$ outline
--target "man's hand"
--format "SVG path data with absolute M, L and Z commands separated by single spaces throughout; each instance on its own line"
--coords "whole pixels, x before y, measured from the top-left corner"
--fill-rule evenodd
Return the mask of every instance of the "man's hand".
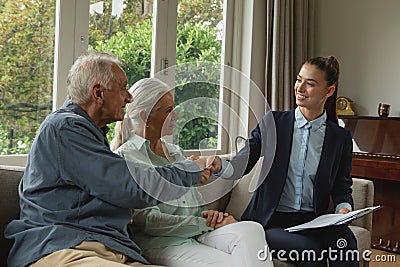
M 205 184 L 208 180 L 210 176 L 212 176 L 215 171 L 219 172 L 221 170 L 222 166 L 222 161 L 220 157 L 218 156 L 212 156 L 197 158 L 196 156 L 192 156 L 188 158 L 191 159 L 195 159 L 194 161 L 198 166 L 202 173 L 201 184 Z
M 208 168 L 207 167 L 207 158 L 203 157 L 204 158 L 198 158 L 193 161 L 198 165 L 198 167 L 201 172 L 201 179 L 200 184 L 205 184 L 208 180 L 209 178 L 212 174 L 211 170 Z M 194 158 L 197 156 L 192 156 L 188 159 Z
M 209 178 L 212 174 L 210 171 L 211 170 L 205 169 L 201 171 L 201 177 L 200 184 L 206 184 Z
M 200 157 L 192 155 L 187 159 L 193 160 L 196 162 L 200 169 L 201 170 L 208 169 L 212 172 L 210 173 L 222 171 L 221 170 L 222 166 L 222 161 L 220 157 L 218 156 L 214 156 Z
M 210 166 L 210 169 L 212 169 L 212 172 L 217 172 L 221 171 L 222 165 L 222 161 L 220 157 L 218 156 L 210 156 L 208 157 L 207 158 L 207 166 Z
M 199 156 L 195 155 L 191 155 L 187 158 L 190 160 L 198 160 L 199 158 Z

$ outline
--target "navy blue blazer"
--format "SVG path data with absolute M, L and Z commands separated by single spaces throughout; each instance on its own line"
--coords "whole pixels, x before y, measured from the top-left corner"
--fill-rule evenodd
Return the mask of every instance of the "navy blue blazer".
M 271 217 L 274 213 L 278 205 L 286 180 L 291 151 L 294 122 L 294 110 L 288 111 L 279 111 L 273 112 L 273 116 L 267 114 L 258 124 L 256 128 L 252 131 L 251 136 L 246 142 L 245 146 L 231 161 L 234 167 L 241 165 L 244 170 L 244 174 L 248 173 L 254 167 L 261 155 L 265 157 L 259 179 L 261 183 L 255 192 L 248 206 L 242 216 L 241 220 L 250 220 L 258 222 L 266 227 Z M 350 203 L 353 207 L 352 191 L 351 187 L 352 183 L 351 171 L 352 157 L 352 138 L 349 131 L 328 120 L 326 123 L 326 131 L 320 160 L 315 178 L 315 183 L 313 192 L 314 210 L 316 216 L 327 213 L 330 199 L 331 197 L 335 206 L 342 202 Z M 276 132 L 276 149 L 273 159 L 270 157 L 274 149 L 263 140 L 267 135 L 271 135 L 270 129 L 275 122 Z M 242 163 L 247 162 L 246 166 Z M 270 169 L 268 165 L 272 165 Z

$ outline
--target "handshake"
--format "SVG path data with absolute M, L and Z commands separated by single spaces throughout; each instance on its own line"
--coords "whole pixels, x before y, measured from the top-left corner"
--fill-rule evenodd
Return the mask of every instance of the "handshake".
M 200 184 L 205 184 L 215 171 L 216 172 L 220 172 L 222 167 L 222 161 L 220 157 L 218 156 L 214 156 L 200 157 L 192 155 L 188 159 L 195 161 L 195 162 L 201 171 L 202 176 L 201 179 Z

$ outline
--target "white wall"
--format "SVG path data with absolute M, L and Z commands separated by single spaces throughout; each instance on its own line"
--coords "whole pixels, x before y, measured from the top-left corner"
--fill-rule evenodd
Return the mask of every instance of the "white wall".
M 316 27 L 315 48 L 316 55 L 335 55 L 341 63 L 341 76 L 339 88 L 339 96 L 346 96 L 353 100 L 357 115 L 377 116 L 378 103 L 383 102 L 391 104 L 390 116 L 400 117 L 400 0 L 316 0 Z

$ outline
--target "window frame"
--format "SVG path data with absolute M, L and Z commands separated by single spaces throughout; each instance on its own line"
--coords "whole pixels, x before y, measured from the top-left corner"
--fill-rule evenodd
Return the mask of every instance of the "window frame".
M 53 99 L 53 111 L 61 107 L 67 96 L 66 83 L 69 69 L 78 56 L 87 51 L 88 44 L 89 24 L 89 0 L 56 0 L 56 18 L 54 64 Z M 178 0 L 154 0 L 153 5 L 153 31 L 151 67 L 151 75 L 163 70 L 163 60 L 167 59 L 169 67 L 176 64 L 176 49 L 177 11 Z M 225 65 L 239 69 L 241 68 L 240 52 L 243 42 L 247 42 L 242 38 L 243 32 L 242 22 L 243 18 L 241 10 L 244 5 L 244 0 L 224 0 L 224 32 L 225 34 L 222 45 L 222 54 L 221 62 Z M 27 159 L 27 154 L 19 155 L 0 155 L 0 164 L 6 165 L 25 166 Z M 230 152 L 228 136 L 219 131 L 220 141 L 220 149 L 216 150 L 212 150 L 202 151 L 201 155 L 210 154 L 222 154 Z M 236 123 L 229 120 L 229 116 L 223 113 L 221 108 L 220 117 L 220 122 L 223 125 L 231 125 Z M 233 79 L 227 73 L 223 75 L 221 84 L 228 85 Z M 224 94 L 220 90 L 220 100 L 224 103 L 228 103 L 229 94 Z M 165 81 L 172 81 L 174 73 L 169 72 Z M 194 150 L 188 150 L 188 153 L 198 154 L 201 152 Z M 236 110 L 240 107 L 232 107 Z M 168 12 L 161 12 L 168 9 Z
M 152 63 L 151 75 L 158 74 L 162 75 L 165 82 L 171 86 L 174 86 L 174 72 L 170 70 L 166 73 L 162 73 L 165 67 L 163 63 L 166 59 L 170 67 L 176 65 L 176 46 L 178 7 L 178 0 L 155 0 L 153 3 L 153 28 Z M 223 20 L 224 22 L 224 37 L 222 42 L 221 61 L 223 65 L 231 66 L 232 58 L 234 55 L 232 47 L 234 37 L 234 33 L 238 34 L 237 26 L 242 23 L 234 23 L 234 14 L 240 10 L 237 5 L 243 0 L 224 0 Z M 191 149 L 185 150 L 186 153 L 196 155 L 204 155 L 225 154 L 231 151 L 229 148 L 229 137 L 225 132 L 221 130 L 221 126 L 218 127 L 219 145 L 219 149 L 207 149 L 200 151 L 197 149 Z M 220 104 L 219 117 L 219 124 L 225 125 L 229 125 L 229 119 Z M 219 97 L 221 103 L 228 103 L 224 100 L 228 97 L 224 95 L 221 89 Z M 227 77 L 222 73 L 221 82 L 221 87 L 230 82 L 223 80 Z M 160 12 L 158 11 L 168 10 L 168 13 Z M 241 20 L 236 18 L 237 22 Z

